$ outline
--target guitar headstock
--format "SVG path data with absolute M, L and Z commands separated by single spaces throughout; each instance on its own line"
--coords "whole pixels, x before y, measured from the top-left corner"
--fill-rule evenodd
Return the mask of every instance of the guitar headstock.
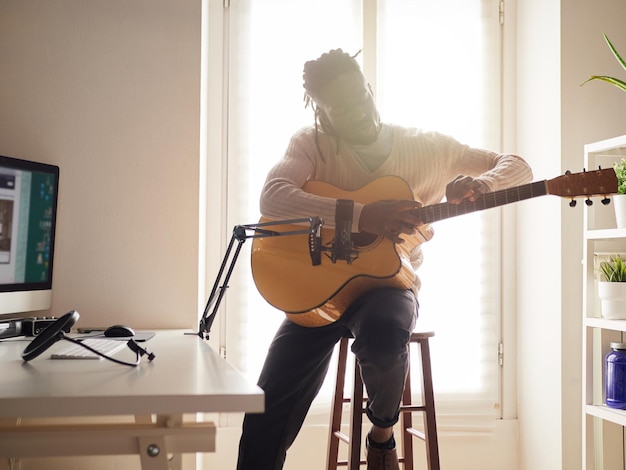
M 564 175 L 546 181 L 547 194 L 551 194 L 572 199 L 578 197 L 605 196 L 603 203 L 608 203 L 606 196 L 617 193 L 618 187 L 617 177 L 613 168 L 608 168 L 582 172 L 573 174 L 568 172 Z

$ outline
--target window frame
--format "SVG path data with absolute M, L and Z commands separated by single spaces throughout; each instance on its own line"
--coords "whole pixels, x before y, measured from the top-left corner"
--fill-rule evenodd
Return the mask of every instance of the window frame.
M 229 199 L 222 196 L 229 191 L 229 137 L 228 109 L 230 46 L 228 38 L 230 31 L 230 8 L 224 5 L 223 0 L 203 0 L 203 46 L 201 123 L 203 131 L 201 175 L 201 206 L 205 209 L 201 215 L 201 227 L 205 227 L 201 234 L 199 267 L 200 285 L 198 304 L 201 313 L 219 266 L 218 259 L 222 259 L 229 239 L 232 222 L 229 218 Z M 494 355 L 504 351 L 504 363 L 500 370 L 498 399 L 500 406 L 497 418 L 512 417 L 516 416 L 515 397 L 515 320 L 515 274 L 501 268 L 501 301 L 500 342 L 506 346 L 502 351 L 494 351 Z M 501 245 L 502 259 L 515 260 L 515 212 L 513 208 L 502 208 L 500 217 Z M 223 356 L 227 357 L 227 345 L 232 348 L 233 338 L 229 337 L 228 324 L 238 320 L 229 312 L 227 295 L 213 329 L 212 340 Z M 376 54 L 367 53 L 368 49 L 363 52 L 363 69 L 375 91 L 377 85 Z M 363 1 L 363 18 L 364 30 L 370 31 L 377 22 L 376 2 Z M 364 34 L 363 40 L 364 48 L 377 42 L 375 36 Z M 502 84 L 511 73 L 510 69 L 502 68 Z M 504 142 L 510 139 L 504 129 L 501 134 Z

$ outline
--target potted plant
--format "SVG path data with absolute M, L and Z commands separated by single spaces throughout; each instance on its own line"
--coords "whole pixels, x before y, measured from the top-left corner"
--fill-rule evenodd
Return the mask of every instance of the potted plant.
M 601 308 L 602 316 L 608 319 L 626 319 L 626 263 L 619 255 L 615 255 L 606 260 L 599 263 L 600 278 L 598 285 L 598 296 L 601 301 Z
M 617 194 L 613 196 L 614 207 L 616 219 L 616 224 L 618 228 L 626 228 L 626 158 L 623 158 L 614 164 L 614 169 L 617 177 L 618 185 L 618 190 Z

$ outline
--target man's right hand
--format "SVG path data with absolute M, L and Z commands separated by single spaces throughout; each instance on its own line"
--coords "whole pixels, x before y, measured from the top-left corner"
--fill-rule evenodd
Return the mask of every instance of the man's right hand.
M 419 226 L 424 223 L 415 215 L 414 210 L 421 207 L 421 203 L 416 201 L 404 200 L 385 200 L 365 205 L 361 212 L 359 220 L 359 227 L 360 231 L 384 236 L 395 243 L 402 243 L 405 241 L 398 235 L 403 234 L 414 234 Z

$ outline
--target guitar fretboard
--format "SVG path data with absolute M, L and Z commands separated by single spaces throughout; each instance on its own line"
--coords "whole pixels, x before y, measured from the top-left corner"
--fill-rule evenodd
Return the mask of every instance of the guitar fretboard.
M 547 195 L 546 181 L 539 181 L 515 187 L 483 194 L 474 201 L 465 200 L 458 204 L 452 204 L 447 202 L 426 206 L 415 211 L 416 215 L 425 223 L 430 223 L 460 215 L 496 207 L 540 196 Z

